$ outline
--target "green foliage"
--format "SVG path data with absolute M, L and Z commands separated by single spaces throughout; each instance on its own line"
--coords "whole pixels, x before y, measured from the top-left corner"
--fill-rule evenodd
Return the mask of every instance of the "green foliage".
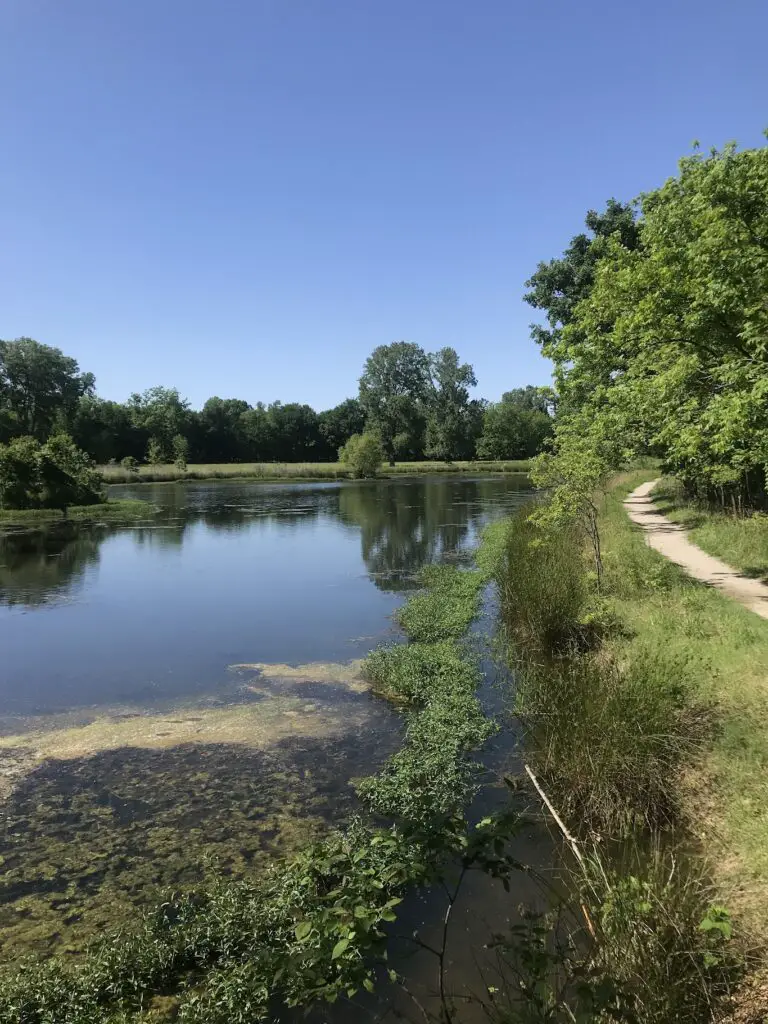
M 470 402 L 468 388 L 476 386 L 477 382 L 472 366 L 468 364 L 460 364 L 458 355 L 453 348 L 444 348 L 429 357 L 432 382 L 432 389 L 429 397 L 425 453 L 430 457 L 449 461 L 472 453 L 472 442 L 477 420 L 475 405 Z
M 451 565 L 430 565 L 422 571 L 420 581 L 426 590 L 410 599 L 397 613 L 398 621 L 410 640 L 430 643 L 459 637 L 465 632 L 478 610 L 481 588 L 484 581 L 481 572 L 465 571 Z
M 768 460 L 768 424 L 764 416 L 768 389 L 768 316 L 764 300 L 768 266 L 768 147 L 742 152 L 730 146 L 705 156 L 697 154 L 681 160 L 679 174 L 658 189 L 641 196 L 640 245 L 618 233 L 599 242 L 588 288 L 582 289 L 544 351 L 555 360 L 559 408 L 568 430 L 577 435 L 595 433 L 612 447 L 611 467 L 637 454 L 658 454 L 693 494 L 715 501 L 760 504 L 765 502 L 765 467 Z
M 165 451 L 159 438 L 155 437 L 150 437 L 147 447 L 146 458 L 147 463 L 151 466 L 163 464 L 167 462 L 167 452 Z
M 186 471 L 188 461 L 189 449 L 189 442 L 183 435 L 177 434 L 172 439 L 172 450 L 174 458 L 174 464 L 178 469 Z
M 30 338 L 21 338 L 14 341 L 0 341 L 0 420 L 7 436 L 30 436 L 43 442 L 56 427 L 67 429 L 80 399 L 93 391 L 94 379 L 92 374 L 80 374 L 77 362 L 57 349 L 39 343 Z
M 132 456 L 127 456 L 122 459 L 120 464 L 123 469 L 130 473 L 136 473 L 138 470 L 138 461 Z
M 361 404 L 366 415 L 368 426 L 379 435 L 386 458 L 391 461 L 422 450 L 426 406 L 430 385 L 430 368 L 429 357 L 418 345 L 402 341 L 377 347 L 367 360 L 359 383 Z
M 540 263 L 526 286 L 531 290 L 523 297 L 531 306 L 545 311 L 549 328 L 533 325 L 531 329 L 533 338 L 542 346 L 544 354 L 558 361 L 560 357 L 563 328 L 573 322 L 578 303 L 589 296 L 594 282 L 596 264 L 604 252 L 604 240 L 616 237 L 624 248 L 631 251 L 640 245 L 640 230 L 631 206 L 609 199 L 604 213 L 589 211 L 584 220 L 593 237 L 581 233 L 572 239 L 562 257 Z
M 380 469 L 384 456 L 384 451 L 378 436 L 370 431 L 365 433 L 353 435 L 339 451 L 339 461 L 348 467 L 354 477 L 361 478 L 375 477 Z
M 630 1024 L 694 1024 L 717 1019 L 718 1004 L 733 990 L 743 971 L 743 961 L 731 938 L 729 911 L 713 902 L 711 887 L 683 852 L 662 852 L 656 845 L 650 852 L 633 844 L 624 863 L 613 863 L 597 850 L 572 872 L 572 896 L 560 916 L 528 910 L 521 921 L 493 942 L 507 987 L 493 989 L 489 1017 L 498 1024 L 533 1024 L 542 1020 L 558 1024 L 593 1024 L 597 1021 Z
M 87 455 L 76 447 L 69 435 L 56 434 L 43 445 L 31 437 L 16 438 L 7 445 L 0 445 L 0 509 L 65 509 L 70 505 L 87 505 L 102 501 L 99 476 Z
M 165 457 L 158 461 L 167 461 L 167 455 L 172 449 L 174 435 L 184 434 L 188 428 L 190 415 L 188 402 L 181 398 L 177 389 L 156 386 L 141 393 L 133 393 L 127 403 L 133 425 L 148 438 L 148 444 L 156 444 L 156 453 L 162 453 Z M 159 460 L 147 458 L 151 464 Z
M 331 409 L 319 414 L 319 427 L 329 453 L 337 453 L 353 435 L 364 433 L 365 425 L 365 413 L 358 398 L 350 398 Z
M 485 411 L 482 434 L 477 443 L 477 457 L 494 459 L 513 458 L 529 458 L 539 453 L 546 440 L 552 434 L 552 420 L 546 408 L 546 398 L 533 388 L 527 388 L 505 393 L 500 403 L 491 403 Z

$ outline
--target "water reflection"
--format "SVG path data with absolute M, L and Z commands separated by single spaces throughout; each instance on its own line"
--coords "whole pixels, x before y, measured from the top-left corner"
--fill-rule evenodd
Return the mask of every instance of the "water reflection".
M 436 478 L 428 481 L 382 481 L 366 484 L 272 486 L 260 484 L 166 485 L 138 488 L 113 488 L 116 496 L 144 499 L 162 509 L 146 526 L 130 527 L 56 525 L 47 529 L 0 535 L 0 602 L 8 606 L 22 604 L 33 606 L 65 597 L 68 591 L 83 587 L 90 567 L 98 567 L 100 546 L 117 533 L 129 533 L 136 548 L 179 549 L 198 523 L 215 532 L 234 533 L 278 523 L 285 537 L 324 518 L 359 530 L 362 559 L 372 580 L 382 589 L 398 591 L 411 587 L 417 570 L 432 561 L 459 553 L 498 506 L 503 510 L 526 490 L 525 478 L 513 477 L 504 479 L 457 480 Z
M 363 656 L 379 641 L 393 635 L 391 615 L 423 565 L 437 559 L 461 557 L 487 519 L 507 512 L 526 498 L 524 477 L 476 478 L 432 477 L 364 483 L 274 484 L 215 481 L 113 488 L 115 497 L 139 498 L 160 509 L 137 527 L 62 528 L 0 537 L 0 715 L 46 713 L 81 706 L 137 703 L 144 706 L 229 686 L 228 664 L 344 661 Z
M 14 534 L 0 538 L 0 602 L 9 606 L 20 604 L 31 606 L 41 605 L 53 599 L 62 599 L 70 592 L 83 587 L 90 568 L 98 567 L 100 547 L 106 531 L 79 530 L 76 526 L 63 525 L 47 531 Z

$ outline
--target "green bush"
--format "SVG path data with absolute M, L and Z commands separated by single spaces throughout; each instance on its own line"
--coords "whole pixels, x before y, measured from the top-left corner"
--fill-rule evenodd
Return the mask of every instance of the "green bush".
M 174 458 L 174 464 L 176 468 L 181 470 L 186 471 L 188 462 L 189 450 L 189 442 L 182 434 L 176 434 L 172 440 L 172 446 Z
M 354 476 L 358 478 L 374 477 L 376 476 L 384 458 L 383 448 L 377 435 L 369 432 L 353 435 L 339 451 L 339 461 L 348 466 Z
M 146 456 L 146 460 L 149 465 L 159 465 L 167 463 L 167 454 L 162 444 L 161 440 L 154 436 L 149 439 Z
M 61 509 L 73 505 L 89 505 L 103 500 L 100 488 L 100 478 L 88 455 L 77 447 L 67 434 L 56 434 L 43 444 L 30 437 L 16 438 L 7 445 L 0 445 L 0 509 L 9 510 L 51 508 Z
M 125 456 L 120 463 L 121 467 L 128 472 L 133 473 L 138 472 L 138 461 L 132 456 Z

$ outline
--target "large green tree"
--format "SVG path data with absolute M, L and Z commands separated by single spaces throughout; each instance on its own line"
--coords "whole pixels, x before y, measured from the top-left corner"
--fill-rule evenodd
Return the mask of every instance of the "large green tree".
M 413 457 L 423 451 L 423 437 L 431 382 L 429 358 L 424 350 L 416 344 L 402 341 L 377 347 L 367 359 L 360 381 L 360 401 L 366 415 L 368 428 L 373 430 L 379 435 L 386 458 L 393 464 L 397 456 Z
M 593 286 L 596 266 L 604 251 L 604 240 L 616 237 L 623 247 L 630 250 L 637 248 L 640 241 L 640 230 L 632 205 L 621 203 L 613 198 L 607 201 L 605 212 L 589 210 L 584 221 L 590 234 L 581 233 L 573 237 L 561 257 L 540 264 L 525 286 L 530 290 L 523 296 L 526 302 L 545 313 L 548 326 L 531 324 L 532 337 L 541 345 L 544 354 L 555 359 L 559 357 L 563 328 L 573 322 L 577 305 L 589 295 Z
M 366 415 L 358 398 L 350 398 L 331 409 L 321 412 L 319 416 L 319 427 L 326 445 L 326 456 L 332 460 L 338 456 L 338 452 L 352 436 L 363 433 L 365 425 Z
M 476 386 L 477 382 L 472 366 L 467 363 L 461 364 L 454 348 L 446 347 L 429 357 L 432 385 L 429 395 L 426 440 L 426 454 L 431 457 L 449 461 L 462 456 L 467 447 L 466 442 L 473 423 L 470 410 L 469 388 Z
M 63 428 L 68 426 L 82 396 L 93 392 L 95 378 L 89 373 L 81 373 L 76 360 L 63 354 L 61 350 L 40 343 L 30 338 L 24 337 L 11 341 L 0 341 L 0 430 L 7 436 L 28 435 L 44 441 L 55 427 Z
M 660 188 L 641 197 L 640 245 L 624 245 L 620 233 L 604 241 L 589 293 L 578 303 L 550 353 L 555 360 L 558 389 L 567 411 L 557 431 L 572 437 L 598 435 L 615 460 L 644 452 L 655 452 L 697 493 L 722 500 L 764 501 L 768 440 L 768 147 L 743 151 L 731 146 L 707 155 L 695 154 L 681 161 L 679 173 Z
M 246 432 L 243 416 L 251 408 L 248 402 L 241 399 L 223 399 L 215 396 L 208 399 L 194 421 L 193 428 L 193 449 L 195 459 L 205 463 L 228 463 L 247 460 L 250 454 L 248 450 Z
M 500 460 L 507 459 L 526 459 L 540 453 L 545 440 L 552 434 L 552 420 L 547 410 L 549 401 L 546 389 L 537 389 L 530 386 L 525 388 L 518 388 L 504 394 L 500 402 L 489 404 L 485 412 L 482 434 L 477 443 L 477 453 L 480 458 Z
M 133 425 L 145 435 L 148 444 L 151 439 L 154 443 L 156 449 L 164 460 L 170 459 L 173 448 L 173 438 L 177 435 L 187 435 L 190 425 L 190 405 L 186 399 L 182 399 L 177 389 L 156 386 L 146 390 L 142 393 L 131 394 L 128 404 Z

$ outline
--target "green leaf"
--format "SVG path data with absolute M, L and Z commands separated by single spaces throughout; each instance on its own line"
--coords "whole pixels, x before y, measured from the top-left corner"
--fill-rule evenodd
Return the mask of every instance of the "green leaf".
M 309 921 L 300 921 L 294 929 L 296 938 L 299 942 L 305 941 L 311 932 L 312 926 Z
M 332 959 L 336 959 L 342 955 L 345 951 L 349 945 L 349 939 L 345 938 L 338 941 L 334 947 L 332 953 Z

